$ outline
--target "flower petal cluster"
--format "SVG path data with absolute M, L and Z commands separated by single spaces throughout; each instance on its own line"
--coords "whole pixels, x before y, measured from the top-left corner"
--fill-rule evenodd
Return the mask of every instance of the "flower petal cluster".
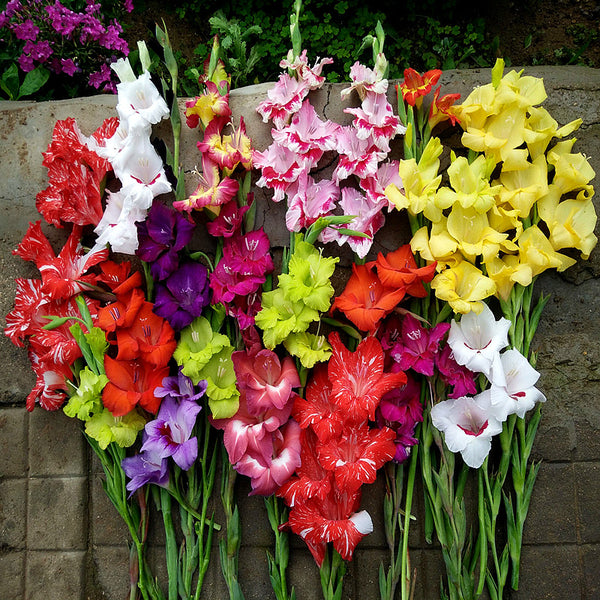
M 404 373 L 383 373 L 384 352 L 380 344 L 373 336 L 362 341 L 354 353 L 345 348 L 336 333 L 329 338 L 333 353 L 327 367 L 318 367 L 306 391 L 306 399 L 296 398 L 293 414 L 301 429 L 301 463 L 293 477 L 277 491 L 290 507 L 288 523 L 292 530 L 303 538 L 318 565 L 322 564 L 328 542 L 333 542 L 333 546 L 345 560 L 350 560 L 357 543 L 374 528 L 368 512 L 359 510 L 362 484 L 374 482 L 378 469 L 395 456 L 395 432 L 388 428 L 369 428 L 368 419 L 372 419 L 383 395 L 407 382 Z
M 288 356 L 282 362 L 272 350 L 255 348 L 247 351 L 236 351 L 232 355 L 240 397 L 238 411 L 230 418 L 213 420 L 213 426 L 224 430 L 224 441 L 230 460 L 236 471 L 249 477 L 251 481 L 252 494 L 271 495 L 288 480 L 300 464 L 300 428 L 296 421 L 290 418 L 296 394 L 292 389 L 300 386 L 300 380 L 292 359 Z

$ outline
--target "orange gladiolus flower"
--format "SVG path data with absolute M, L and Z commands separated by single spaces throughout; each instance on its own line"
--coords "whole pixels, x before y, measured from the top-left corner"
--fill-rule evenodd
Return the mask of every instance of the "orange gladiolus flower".
M 353 273 L 341 295 L 336 297 L 332 306 L 332 310 L 336 308 L 340 310 L 362 331 L 373 332 L 384 317 L 392 311 L 405 295 L 405 288 L 392 288 L 384 285 L 373 271 L 373 265 L 359 265 L 353 264 Z
M 428 94 L 434 85 L 436 85 L 442 73 L 442 70 L 432 70 L 425 72 L 422 76 L 412 68 L 409 68 L 404 71 L 404 81 L 400 86 L 403 98 L 409 105 L 414 106 L 420 98 Z
M 113 359 L 106 355 L 104 363 L 105 371 L 109 381 L 103 390 L 102 399 L 104 406 L 116 417 L 126 415 L 138 405 L 153 414 L 157 412 L 162 399 L 155 397 L 154 390 L 161 385 L 163 378 L 169 375 L 169 367 L 157 368 L 151 364 L 136 360 L 130 361 L 124 361 Z
M 378 254 L 377 260 L 368 266 L 375 265 L 379 278 L 384 285 L 391 288 L 404 289 L 406 294 L 419 298 L 426 297 L 427 293 L 423 283 L 429 283 L 433 278 L 435 274 L 436 262 L 424 267 L 418 268 L 411 250 L 410 244 L 406 244 L 395 251 L 389 253 L 385 256 L 381 253 Z
M 450 120 L 452 125 L 453 126 L 460 121 L 453 103 L 460 99 L 460 94 L 446 94 L 440 98 L 440 88 L 438 87 L 434 93 L 434 98 L 430 107 L 429 116 L 429 124 L 432 130 L 437 124 L 446 120 Z
M 156 367 L 161 367 L 167 364 L 173 353 L 177 344 L 174 337 L 174 331 L 167 321 L 153 312 L 151 303 L 145 301 L 137 313 L 135 320 L 129 328 L 117 329 L 118 360 L 132 360 L 140 358 Z

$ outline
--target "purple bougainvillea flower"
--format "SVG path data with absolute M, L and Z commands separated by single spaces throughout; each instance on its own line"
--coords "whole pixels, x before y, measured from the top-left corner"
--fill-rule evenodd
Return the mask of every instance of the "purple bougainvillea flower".
M 156 419 L 147 423 L 145 427 L 146 439 L 141 448 L 142 452 L 149 452 L 162 458 L 172 457 L 175 463 L 184 470 L 188 470 L 196 459 L 198 452 L 198 445 L 197 438 L 192 433 L 196 422 L 196 418 L 202 407 L 196 401 L 184 399 L 180 402 L 170 396 L 166 396 L 162 402 Z
M 164 280 L 176 270 L 179 262 L 178 251 L 185 247 L 191 239 L 195 225 L 177 211 L 173 210 L 158 202 L 154 202 L 148 213 L 146 220 L 137 223 L 139 246 L 136 254 L 144 261 L 149 263 L 152 276 L 159 281 Z
M 182 329 L 188 325 L 197 317 L 201 315 L 203 309 L 210 302 L 210 289 L 208 283 L 208 270 L 204 265 L 194 262 L 183 263 L 163 284 L 157 284 L 154 312 L 167 320 L 172 327 L 177 331 Z
M 168 486 L 169 481 L 168 464 L 167 459 L 163 458 L 159 453 L 151 451 L 145 451 L 130 457 L 123 458 L 121 465 L 125 473 L 130 480 L 125 487 L 130 491 L 130 497 L 137 490 L 147 483 L 152 483 L 164 487 Z

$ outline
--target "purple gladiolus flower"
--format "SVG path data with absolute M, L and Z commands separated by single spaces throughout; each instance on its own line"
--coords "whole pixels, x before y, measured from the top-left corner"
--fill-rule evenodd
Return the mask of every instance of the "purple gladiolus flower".
M 154 392 L 155 396 L 161 398 L 169 396 L 173 399 L 195 401 L 202 397 L 206 391 L 207 383 L 205 380 L 200 380 L 198 384 L 194 386 L 192 379 L 183 374 L 181 366 L 177 376 L 173 376 L 165 377 L 162 382 L 162 387 L 157 387 Z
M 197 317 L 201 315 L 202 311 L 210 302 L 210 292 L 208 274 L 208 270 L 204 265 L 194 262 L 183 263 L 163 284 L 157 284 L 154 312 L 167 320 L 172 327 L 177 331 L 182 329 L 188 325 Z
M 190 241 L 195 227 L 194 223 L 185 218 L 182 214 L 165 206 L 159 202 L 155 202 L 149 211 L 146 220 L 137 223 L 139 246 L 136 253 L 143 261 L 151 263 L 150 268 L 152 276 L 159 281 L 166 279 L 177 269 L 179 262 L 178 251 L 184 248 Z
M 163 457 L 157 451 L 143 451 L 133 456 L 123 459 L 121 464 L 125 473 L 130 479 L 126 486 L 130 493 L 129 497 L 137 490 L 147 483 L 152 483 L 166 488 L 169 482 L 168 463 L 167 459 Z
M 198 450 L 198 439 L 192 433 L 196 422 L 196 418 L 202 407 L 196 401 L 184 399 L 180 402 L 168 394 L 162 402 L 156 419 L 147 423 L 145 427 L 146 439 L 141 450 L 164 458 L 171 457 L 180 468 L 188 470 L 197 458 Z

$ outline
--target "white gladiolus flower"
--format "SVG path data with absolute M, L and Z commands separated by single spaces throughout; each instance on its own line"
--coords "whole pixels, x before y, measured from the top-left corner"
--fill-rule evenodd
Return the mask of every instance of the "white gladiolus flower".
M 478 397 L 471 397 L 466 396 L 456 399 L 443 401 L 435 405 L 431 411 L 432 423 L 437 429 L 445 434 L 445 444 L 451 452 L 460 452 L 464 461 L 469 467 L 478 468 L 482 465 L 490 450 L 492 437 L 502 432 L 502 423 L 489 413 L 480 405 Z

